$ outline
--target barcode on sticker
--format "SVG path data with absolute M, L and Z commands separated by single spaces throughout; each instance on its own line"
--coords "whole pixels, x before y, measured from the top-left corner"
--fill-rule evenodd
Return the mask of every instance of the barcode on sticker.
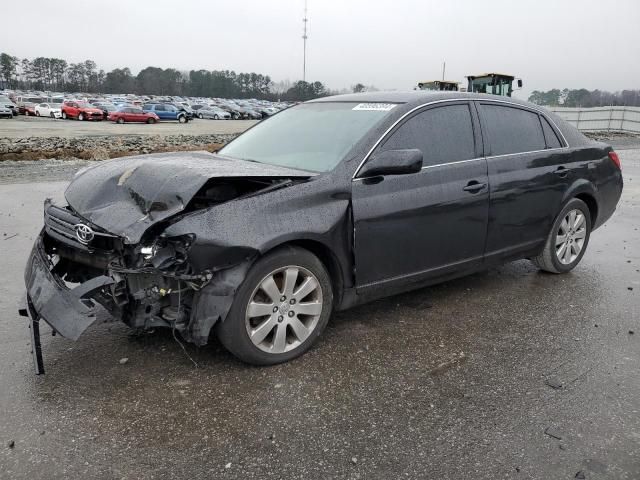
M 357 105 L 351 110 L 366 111 L 388 111 L 395 107 L 397 104 L 385 103 L 361 103 Z

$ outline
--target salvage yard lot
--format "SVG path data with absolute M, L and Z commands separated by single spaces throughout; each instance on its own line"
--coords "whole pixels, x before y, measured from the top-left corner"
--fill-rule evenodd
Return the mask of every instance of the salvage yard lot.
M 269 368 L 252 368 L 234 359 L 216 342 L 203 348 L 185 345 L 197 369 L 168 331 L 137 335 L 120 324 L 106 323 L 92 327 L 78 342 L 48 336 L 49 328 L 42 328 L 46 376 L 33 377 L 26 322 L 15 313 L 23 289 L 22 270 L 33 240 L 42 222 L 42 200 L 49 196 L 61 198 L 65 182 L 33 182 L 37 175 L 16 177 L 15 184 L 0 185 L 0 260 L 4 270 L 0 307 L 0 478 L 317 478 L 421 478 L 444 479 L 481 478 L 573 479 L 581 471 L 586 479 L 640 479 L 640 383 L 637 376 L 640 369 L 640 149 L 620 150 L 626 186 L 616 214 L 592 236 L 587 254 L 573 273 L 558 276 L 540 273 L 525 260 L 455 281 L 382 300 L 338 314 L 313 350 L 295 361 Z M 240 123 L 199 121 L 179 128 Z
M 81 121 L 19 116 L 12 119 L 0 119 L 0 137 L 16 138 L 33 137 L 76 137 L 110 135 L 176 135 L 231 134 L 240 133 L 257 122 L 253 120 L 212 120 L 196 119 L 186 124 L 181 124 L 177 122 L 161 122 L 153 125 L 143 124 L 127 124 L 121 125 L 106 121 Z

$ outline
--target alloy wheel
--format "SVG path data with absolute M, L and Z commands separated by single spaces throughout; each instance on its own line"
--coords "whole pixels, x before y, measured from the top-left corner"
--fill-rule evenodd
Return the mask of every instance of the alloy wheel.
M 323 308 L 322 287 L 316 276 L 308 270 L 299 266 L 287 266 L 278 269 L 265 276 L 254 289 L 246 309 L 245 322 L 247 332 L 252 343 L 259 349 L 268 353 L 279 354 L 293 350 L 305 342 L 317 327 Z
M 576 209 L 568 211 L 560 224 L 556 235 L 555 246 L 556 255 L 559 262 L 565 265 L 569 265 L 577 259 L 583 249 L 586 236 L 586 223 L 584 214 L 581 210 Z

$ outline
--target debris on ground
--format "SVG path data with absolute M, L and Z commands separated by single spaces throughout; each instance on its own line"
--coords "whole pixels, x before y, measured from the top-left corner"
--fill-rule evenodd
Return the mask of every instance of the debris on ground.
M 13 449 L 15 445 L 15 441 L 14 440 L 10 440 L 7 445 L 8 445 L 8 448 Z
M 562 440 L 562 437 L 560 433 L 553 427 L 547 427 L 544 431 L 544 433 L 552 438 L 559 440 Z
M 119 363 L 123 365 L 127 363 L 128 363 L 129 359 L 125 357 L 119 360 Z
M 358 461 L 356 457 L 352 457 L 351 459 L 351 463 L 355 465 L 355 463 L 356 465 Z
M 547 385 L 554 389 L 561 389 L 563 386 L 563 382 L 556 378 L 549 378 L 545 380 L 546 385 Z
M 582 471 L 578 471 L 575 476 L 575 479 L 581 480 L 585 480 L 586 478 L 585 473 Z

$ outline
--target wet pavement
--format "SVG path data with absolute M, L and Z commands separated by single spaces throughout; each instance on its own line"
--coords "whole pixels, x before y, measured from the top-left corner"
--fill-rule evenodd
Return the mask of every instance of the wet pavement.
M 203 348 L 184 345 L 197 368 L 167 330 L 138 336 L 116 322 L 92 326 L 77 342 L 43 334 L 43 348 L 47 375 L 34 377 L 26 322 L 15 313 L 23 289 L 22 270 L 33 239 L 42 223 L 42 200 L 49 195 L 60 198 L 64 182 L 0 184 L 0 258 L 3 271 L 0 290 L 0 478 L 24 479 L 146 479 L 205 478 L 486 479 L 639 479 L 640 470 L 640 148 L 620 151 L 625 173 L 625 192 L 614 217 L 593 235 L 584 260 L 571 274 L 558 276 L 540 273 L 528 261 L 519 261 L 472 276 L 372 303 L 336 315 L 315 348 L 294 362 L 269 368 L 250 367 L 235 360 L 216 342 Z

